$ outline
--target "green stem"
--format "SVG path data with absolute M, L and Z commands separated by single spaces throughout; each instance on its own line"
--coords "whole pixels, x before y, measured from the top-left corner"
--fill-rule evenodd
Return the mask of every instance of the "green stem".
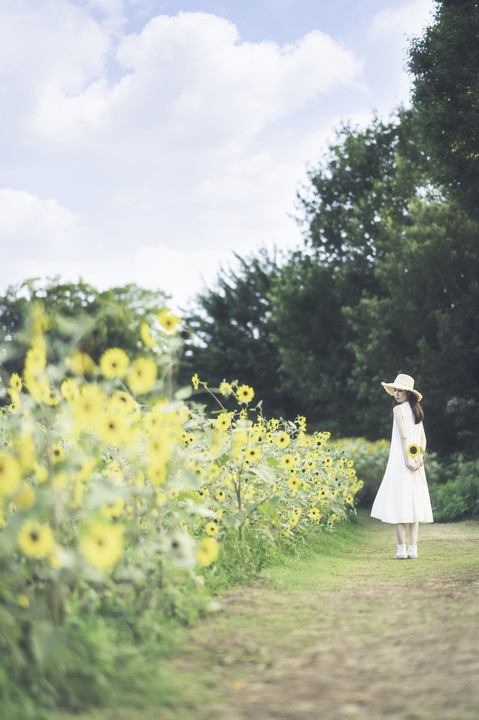
M 222 410 L 226 410 L 226 409 L 217 397 L 208 387 L 206 383 L 200 381 L 200 383 L 209 394 L 221 408 Z

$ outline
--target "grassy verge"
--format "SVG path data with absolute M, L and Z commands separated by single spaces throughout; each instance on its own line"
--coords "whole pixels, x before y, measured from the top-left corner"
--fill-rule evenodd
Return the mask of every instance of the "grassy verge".
M 281 563 L 265 570 L 255 583 L 226 592 L 218 598 L 218 610 L 178 636 L 177 650 L 167 664 L 152 662 L 141 678 L 132 664 L 130 685 L 127 667 L 117 699 L 106 708 L 75 716 L 79 720 L 157 720 L 268 719 L 274 717 L 300 720 L 312 717 L 369 719 L 392 717 L 409 720 L 474 720 L 479 714 L 476 643 L 478 628 L 477 595 L 479 524 L 474 522 L 423 526 L 419 561 L 394 562 L 395 541 L 393 528 L 371 521 L 361 514 L 357 522 L 341 526 L 333 535 L 322 534 L 293 554 L 284 556 Z M 73 716 L 51 713 L 51 720 L 72 720 Z M 321 705 L 324 714 L 314 714 Z

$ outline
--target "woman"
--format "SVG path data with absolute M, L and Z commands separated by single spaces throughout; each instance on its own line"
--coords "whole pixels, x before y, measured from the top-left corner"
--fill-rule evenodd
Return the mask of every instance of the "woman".
M 399 374 L 393 383 L 381 383 L 387 393 L 394 396 L 392 437 L 389 457 L 385 473 L 371 510 L 371 516 L 384 522 L 396 525 L 398 545 L 396 559 L 417 559 L 418 522 L 434 522 L 424 467 L 423 454 L 426 448 L 426 438 L 423 423 L 424 413 L 420 404 L 422 396 L 414 387 L 414 379 L 408 375 Z M 406 524 L 409 524 L 409 547 L 406 552 Z

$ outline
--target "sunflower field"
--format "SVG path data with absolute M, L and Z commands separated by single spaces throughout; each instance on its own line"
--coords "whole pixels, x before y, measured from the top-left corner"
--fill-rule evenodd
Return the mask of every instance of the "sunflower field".
M 180 320 L 165 308 L 153 322 L 138 328 L 138 357 L 130 357 L 120 348 L 107 349 L 97 363 L 78 347 L 81 331 L 70 323 L 65 330 L 63 343 L 50 343 L 48 331 L 53 322 L 38 303 L 33 309 L 28 330 L 23 338 L 24 370 L 10 376 L 1 415 L 0 486 L 0 695 L 5 708 L 22 706 L 22 718 L 41 717 L 41 707 L 81 708 L 101 701 L 126 648 L 164 644 L 168 623 L 189 622 L 215 588 L 256 571 L 271 558 L 277 548 L 303 541 L 308 533 L 329 530 L 355 512 L 355 495 L 362 487 L 352 463 L 324 431 L 308 435 L 305 417 L 290 421 L 263 418 L 252 387 L 225 381 L 214 391 L 194 374 L 191 387 L 175 391 L 173 377 L 181 350 Z M 199 400 L 206 393 L 215 400 L 217 411 L 207 413 Z

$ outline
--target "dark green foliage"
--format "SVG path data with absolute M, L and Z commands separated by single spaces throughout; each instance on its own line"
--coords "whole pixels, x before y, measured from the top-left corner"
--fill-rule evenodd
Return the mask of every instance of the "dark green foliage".
M 443 484 L 434 484 L 430 486 L 431 498 L 435 520 L 439 522 L 450 522 L 470 518 L 479 518 L 479 459 L 467 461 L 462 457 L 458 456 L 445 466 L 444 475 L 449 479 Z
M 217 280 L 217 287 L 197 296 L 198 310 L 186 320 L 192 331 L 192 340 L 186 344 L 184 363 L 181 369 L 180 382 L 184 384 L 189 383 L 191 375 L 196 372 L 211 387 L 218 387 L 223 380 L 237 380 L 253 387 L 258 398 L 264 398 L 264 407 L 267 415 L 275 414 L 278 407 L 283 407 L 278 394 L 278 375 L 280 362 L 277 349 L 270 337 L 270 316 L 272 308 L 269 294 L 274 278 L 279 274 L 279 266 L 275 256 L 270 256 L 265 249 L 256 255 L 243 259 L 237 256 L 238 270 L 221 270 Z
M 421 143 L 428 156 L 428 164 L 434 180 L 453 193 L 455 197 L 465 208 L 474 213 L 479 212 L 479 4 L 473 0 L 443 0 L 437 3 L 434 21 L 426 30 L 422 36 L 413 40 L 409 50 L 409 67 L 413 81 L 413 105 L 418 131 L 421 136 Z
M 407 225 L 408 207 L 423 179 L 424 157 L 414 137 L 410 111 L 399 110 L 397 116 L 388 123 L 375 119 L 369 127 L 361 129 L 344 126 L 337 132 L 337 140 L 317 167 L 309 171 L 310 184 L 298 196 L 304 215 L 301 219 L 307 244 L 316 250 L 320 262 L 330 267 L 353 266 L 355 274 L 366 273 L 361 282 L 361 290 L 368 287 L 372 278 L 367 272 L 389 248 L 387 232 L 391 225 L 400 226 Z
M 365 430 L 371 437 L 380 435 L 381 396 L 372 397 L 371 388 L 379 388 L 380 380 L 392 380 L 397 372 L 407 372 L 415 377 L 417 386 L 423 394 L 428 437 L 435 450 L 442 452 L 460 448 L 473 451 L 479 441 L 476 428 L 479 424 L 479 259 L 477 251 L 479 224 L 452 205 L 416 202 L 410 211 L 410 227 L 391 230 L 391 252 L 376 262 L 374 272 L 380 289 L 377 295 L 363 298 L 357 305 L 346 310 L 351 333 L 350 347 L 357 357 L 351 378 L 359 397 L 364 399 Z
M 334 435 L 359 435 L 374 439 L 389 436 L 391 420 L 379 382 L 393 379 L 399 371 L 413 375 L 425 398 L 426 424 L 431 447 L 440 454 L 460 450 L 473 453 L 478 444 L 479 410 L 479 224 L 456 203 L 440 198 L 428 181 L 411 113 L 402 111 L 388 125 L 375 120 L 366 130 L 343 128 L 319 168 L 310 173 L 311 188 L 301 196 L 307 250 L 293 252 L 280 265 L 263 254 L 240 262 L 240 272 L 221 275 L 218 288 L 199 298 L 201 312 L 192 322 L 194 336 L 188 369 L 214 385 L 229 375 L 253 385 L 265 399 L 265 407 L 289 419 L 305 413 L 311 426 L 333 430 Z
M 346 288 L 338 279 L 339 273 L 335 274 L 329 268 L 319 264 L 314 256 L 296 251 L 281 269 L 272 284 L 270 296 L 272 306 L 270 328 L 271 337 L 277 349 L 280 361 L 279 380 L 281 393 L 287 400 L 286 409 L 291 417 L 303 413 L 317 427 L 327 429 L 334 433 L 349 433 L 352 427 L 350 411 L 350 392 L 346 384 L 352 369 L 352 355 L 345 349 L 347 341 L 346 328 L 342 316 L 342 306 L 347 300 Z
M 74 347 L 86 351 L 96 363 L 104 351 L 111 347 L 120 347 L 133 355 L 138 353 L 141 321 L 152 319 L 166 304 L 166 297 L 163 292 L 146 290 L 133 284 L 101 291 L 82 281 L 75 283 L 63 283 L 57 278 L 43 284 L 35 280 L 29 280 L 18 286 L 10 286 L 0 300 L 0 342 L 6 349 L 6 355 L 0 360 L 4 383 L 12 372 L 22 373 L 26 344 L 19 354 L 18 343 L 11 342 L 28 335 L 29 310 L 33 301 L 40 301 L 54 324 L 52 346 L 59 345 L 59 350 L 63 352 L 62 343 L 66 337 L 70 338 Z M 75 324 L 75 331 L 72 336 L 73 325 L 70 320 Z

